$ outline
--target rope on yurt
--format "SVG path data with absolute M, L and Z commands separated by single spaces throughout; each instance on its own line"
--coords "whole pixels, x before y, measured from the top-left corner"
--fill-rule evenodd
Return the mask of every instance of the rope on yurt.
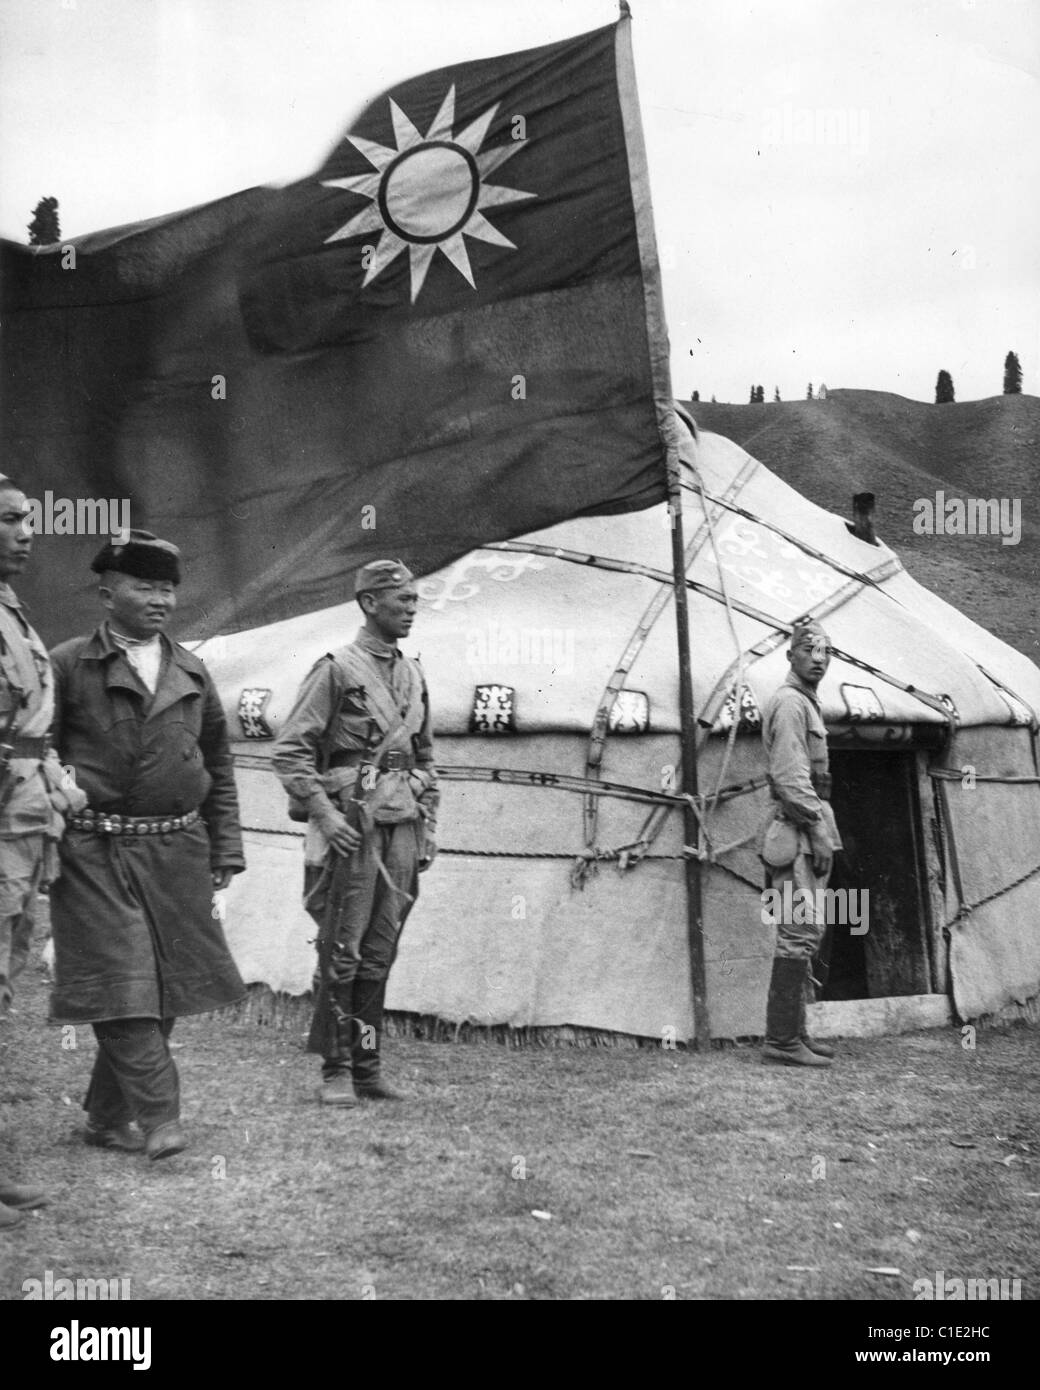
M 947 927 L 966 916 L 971 910 L 967 905 L 963 888 L 959 857 L 952 818 L 950 812 L 947 790 L 944 779 L 937 778 L 935 784 L 943 829 L 943 838 L 958 908 L 957 912 L 952 922 L 945 923 Z
M 688 550 L 685 559 L 685 570 L 689 569 L 704 544 L 705 530 L 710 540 L 723 599 L 734 645 L 740 654 L 740 642 L 727 589 L 715 535 L 715 521 L 712 516 L 712 510 L 705 501 L 705 493 L 697 472 L 691 463 L 691 472 L 698 481 L 698 491 L 704 518 L 697 532 L 697 546 Z M 744 687 L 744 667 L 741 666 L 738 675 L 737 695 L 734 704 L 734 717 L 719 773 L 712 804 L 708 810 L 708 817 L 712 816 L 719 802 L 719 796 L 737 737 L 738 716 L 736 711 L 740 705 L 740 693 Z M 697 817 L 698 843 L 694 852 L 698 859 L 708 858 L 715 863 L 716 853 L 713 849 L 708 826 L 704 812 L 696 801 L 704 802 L 704 798 L 691 799 L 692 810 Z M 667 811 L 654 809 L 642 825 L 641 837 L 649 849 L 665 825 Z M 749 477 L 755 470 L 745 464 L 730 490 L 732 495 L 738 495 Z M 736 841 L 730 848 L 735 848 L 743 841 Z M 691 484 L 682 484 L 689 489 Z M 689 853 L 692 847 L 685 847 Z M 667 593 L 662 597 L 667 601 Z M 648 853 L 646 848 L 642 853 Z
M 962 921 L 978 909 L 1003 896 L 1040 874 L 1040 864 L 1021 875 L 1015 880 L 974 903 L 966 902 L 952 817 L 950 811 L 946 783 L 963 779 L 963 771 L 957 769 L 938 767 L 927 769 L 929 777 L 934 780 L 940 812 L 940 836 L 950 868 L 958 907 L 955 916 L 944 924 L 947 929 Z M 1040 776 L 1024 776 L 972 773 L 975 782 L 1035 785 L 1040 784 Z
M 671 583 L 670 577 L 651 566 L 526 542 L 508 541 L 491 543 L 483 548 L 522 552 L 529 552 L 591 567 L 599 567 L 618 572 L 634 573 L 660 582 Z M 955 725 L 956 717 L 944 700 L 898 678 L 878 667 L 835 646 L 832 652 L 846 663 L 863 670 L 914 698 L 941 715 L 948 724 Z M 730 598 L 733 609 L 779 634 L 774 645 L 778 645 L 792 632 L 792 625 L 750 604 Z M 809 611 L 816 616 L 829 614 L 860 591 L 858 584 L 851 582 Z M 726 602 L 721 591 L 687 577 L 687 587 L 721 603 Z M 698 722 L 709 729 L 711 722 L 702 716 Z
M 609 715 L 625 679 L 643 648 L 654 626 L 672 597 L 674 580 L 661 585 L 642 615 L 619 660 L 601 696 L 592 724 L 585 773 L 592 778 L 598 776 L 609 730 Z M 709 533 L 708 518 L 707 513 L 688 543 L 684 559 L 686 571 L 693 565 Z M 594 846 L 598 819 L 598 801 L 591 795 L 586 797 L 583 808 L 586 846 Z M 756 460 L 748 456 L 740 471 L 732 480 L 725 494 L 727 498 L 738 496 L 747 482 L 760 466 Z M 651 845 L 664 823 L 664 817 L 651 813 L 640 832 Z
M 1031 879 L 1040 876 L 1040 865 L 1037 865 L 1014 881 L 974 903 L 961 907 L 954 921 L 945 925 L 952 926 L 959 919 L 969 915 L 973 912 L 1012 891 Z
M 736 738 L 740 719 L 740 703 L 745 684 L 745 662 L 740 640 L 736 627 L 725 575 L 719 555 L 715 531 L 710 509 L 699 473 L 695 472 L 697 487 L 709 532 L 718 580 L 723 597 L 729 630 L 736 650 L 738 667 L 734 687 L 733 717 L 720 765 L 714 800 L 704 816 L 694 807 L 698 825 L 698 858 L 704 858 L 700 852 L 703 846 L 710 846 L 708 822 L 717 808 L 718 796 L 728 769 Z M 713 863 L 717 852 L 711 851 L 711 858 Z
M 996 677 L 985 667 L 981 663 L 975 662 L 976 667 L 991 683 L 1011 700 L 1015 701 L 1030 713 L 1031 717 L 1030 727 L 1034 733 L 1040 725 L 1040 719 L 1037 712 L 1029 702 Z
M 1036 785 L 1040 784 L 1040 775 L 1029 776 L 1016 775 L 983 774 L 976 772 L 972 772 L 971 777 L 973 782 L 985 782 L 1011 784 L 1029 784 Z M 933 778 L 951 781 L 963 781 L 965 774 L 963 770 L 952 768 L 928 768 L 928 775 Z
M 721 497 L 705 493 L 707 499 L 740 516 L 761 526 L 830 568 L 867 586 L 876 588 L 892 601 L 904 606 L 898 599 L 887 590 L 881 588 L 880 580 L 887 578 L 901 571 L 903 567 L 897 556 L 893 556 L 868 572 L 857 571 L 823 552 L 771 522 Z M 683 487 L 695 492 L 693 485 L 684 483 Z
M 718 712 L 728 695 L 735 671 L 740 668 L 738 662 L 733 662 L 722 675 L 705 704 L 705 710 L 699 721 L 707 731 L 704 737 L 708 738 Z M 747 650 L 746 656 L 752 656 L 757 660 L 769 654 L 783 644 L 792 631 L 792 626 L 769 615 L 764 621 L 774 631 Z M 861 587 L 853 581 L 842 586 L 808 610 L 807 615 L 819 619 L 830 615 L 861 592 Z M 834 649 L 836 653 L 853 664 L 863 667 L 867 664 Z M 937 699 L 936 704 L 945 715 L 949 711 Z M 877 671 L 878 676 L 884 679 L 883 673 Z M 893 677 L 891 683 L 897 684 Z

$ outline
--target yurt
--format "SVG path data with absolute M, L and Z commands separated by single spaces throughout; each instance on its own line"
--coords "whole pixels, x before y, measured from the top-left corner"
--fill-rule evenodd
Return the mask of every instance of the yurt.
M 831 750 L 834 807 L 846 846 L 830 886 L 870 894 L 866 923 L 836 925 L 812 1023 L 819 1032 L 860 1034 L 1035 1012 L 1040 988 L 1040 669 L 907 576 L 898 558 L 870 529 L 818 508 L 732 442 L 686 425 L 682 457 L 687 588 L 698 747 L 695 842 L 684 832 L 676 628 L 669 516 L 665 506 L 619 516 L 584 518 L 473 552 L 419 582 L 421 607 L 407 652 L 420 657 L 431 692 L 442 790 L 438 855 L 405 928 L 387 999 L 396 1015 L 455 1032 L 499 1029 L 505 1037 L 687 1041 L 695 1035 L 690 943 L 703 954 L 709 1036 L 725 1039 L 762 1035 L 775 929 L 764 909 L 755 835 L 768 810 L 760 711 L 787 673 L 786 642 L 793 619 L 811 612 L 825 624 L 837 652 L 820 690 Z M 249 866 L 226 895 L 226 931 L 245 979 L 284 1009 L 311 989 L 315 926 L 301 906 L 302 828 L 287 818 L 285 793 L 270 770 L 270 746 L 311 663 L 354 637 L 361 613 L 353 602 L 199 646 L 222 692 L 233 736 Z M 691 856 L 700 875 L 701 942 L 690 935 L 687 872 Z

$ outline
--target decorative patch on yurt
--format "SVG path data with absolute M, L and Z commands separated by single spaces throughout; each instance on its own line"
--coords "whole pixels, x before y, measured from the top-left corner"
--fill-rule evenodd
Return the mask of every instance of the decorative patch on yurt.
M 748 685 L 742 685 L 740 691 L 739 712 L 737 708 L 737 694 L 735 684 L 728 693 L 714 725 L 714 732 L 727 732 L 732 728 L 735 714 L 737 718 L 737 732 L 758 733 L 762 726 L 762 713 Z
M 648 730 L 650 708 L 648 695 L 640 691 L 621 689 L 616 696 L 608 716 L 608 727 L 610 732 L 620 734 L 642 734 Z
M 874 720 L 883 719 L 885 715 L 883 704 L 876 692 L 869 687 L 844 683 L 839 687 L 850 721 Z
M 237 712 L 244 739 L 269 739 L 273 737 L 273 732 L 265 717 L 266 709 L 272 694 L 271 688 L 242 688 Z
M 522 577 L 529 572 L 545 570 L 546 565 L 532 554 L 507 555 L 474 553 L 463 557 L 437 575 L 426 577 L 416 581 L 420 599 L 434 611 L 443 611 L 448 603 L 470 601 L 487 587 L 486 581 L 509 582 Z
M 470 732 L 493 734 L 515 732 L 515 688 L 503 685 L 476 685 L 470 725 Z

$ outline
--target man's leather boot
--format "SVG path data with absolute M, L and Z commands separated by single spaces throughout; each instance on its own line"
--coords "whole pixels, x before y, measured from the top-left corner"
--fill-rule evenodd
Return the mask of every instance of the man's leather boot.
M 763 1060 L 788 1065 L 815 1067 L 827 1067 L 831 1065 L 830 1059 L 816 1054 L 805 1046 L 799 1034 L 808 966 L 807 959 L 776 956 L 774 960 L 767 1006 L 766 1033 Z
M 18 1225 L 22 1222 L 23 1218 L 21 1211 L 11 1208 L 0 1201 L 0 1230 L 10 1229 Z
M 804 1046 L 810 1051 L 821 1057 L 832 1059 L 835 1055 L 835 1049 L 828 1044 L 812 1037 L 808 1032 L 807 1019 L 807 1007 L 809 1003 L 814 1001 L 814 993 L 810 968 L 806 973 L 805 987 L 802 996 L 799 1023 L 799 1035 Z
M 0 1203 L 12 1210 L 29 1210 L 41 1207 L 48 1203 L 49 1198 L 44 1190 L 16 1183 L 0 1173 Z
M 403 1099 L 402 1095 L 389 1086 L 382 1078 L 380 1056 L 386 983 L 384 979 L 378 982 L 359 980 L 355 984 L 356 993 L 355 1010 L 358 1029 L 353 1046 L 353 1072 L 355 1093 L 364 1099 L 395 1101 Z
M 799 1024 L 798 1035 L 811 1052 L 815 1052 L 816 1056 L 825 1056 L 830 1059 L 834 1054 L 834 1049 L 829 1042 L 820 1042 L 819 1038 L 812 1037 L 808 1025 L 805 1021 L 805 1011 L 811 1001 L 811 993 L 812 987 L 806 978 L 805 992 L 802 996 L 802 1008 Z
M 330 987 L 330 1007 L 332 1018 L 333 1050 L 323 1058 L 320 1104 L 344 1108 L 357 1106 L 352 1079 L 351 1052 L 356 1024 L 353 1012 L 353 984 L 335 984 Z

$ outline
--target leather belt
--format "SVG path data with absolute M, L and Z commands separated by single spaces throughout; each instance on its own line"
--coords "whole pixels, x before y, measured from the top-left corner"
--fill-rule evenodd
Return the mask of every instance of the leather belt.
M 383 754 L 378 764 L 379 771 L 402 770 L 411 771 L 416 767 L 415 755 L 396 750 L 392 750 Z M 328 764 L 329 768 L 354 767 L 371 763 L 371 759 L 364 750 L 339 750 L 331 754 Z
M 41 759 L 45 757 L 50 745 L 49 735 L 40 737 L 16 737 L 5 744 L 1 745 L 8 757 L 14 758 Z
M 188 828 L 199 820 L 199 810 L 195 809 L 183 815 L 154 817 L 138 817 L 103 813 L 90 810 L 69 817 L 67 824 L 75 829 L 89 833 L 130 837 L 160 834 L 164 835 Z

